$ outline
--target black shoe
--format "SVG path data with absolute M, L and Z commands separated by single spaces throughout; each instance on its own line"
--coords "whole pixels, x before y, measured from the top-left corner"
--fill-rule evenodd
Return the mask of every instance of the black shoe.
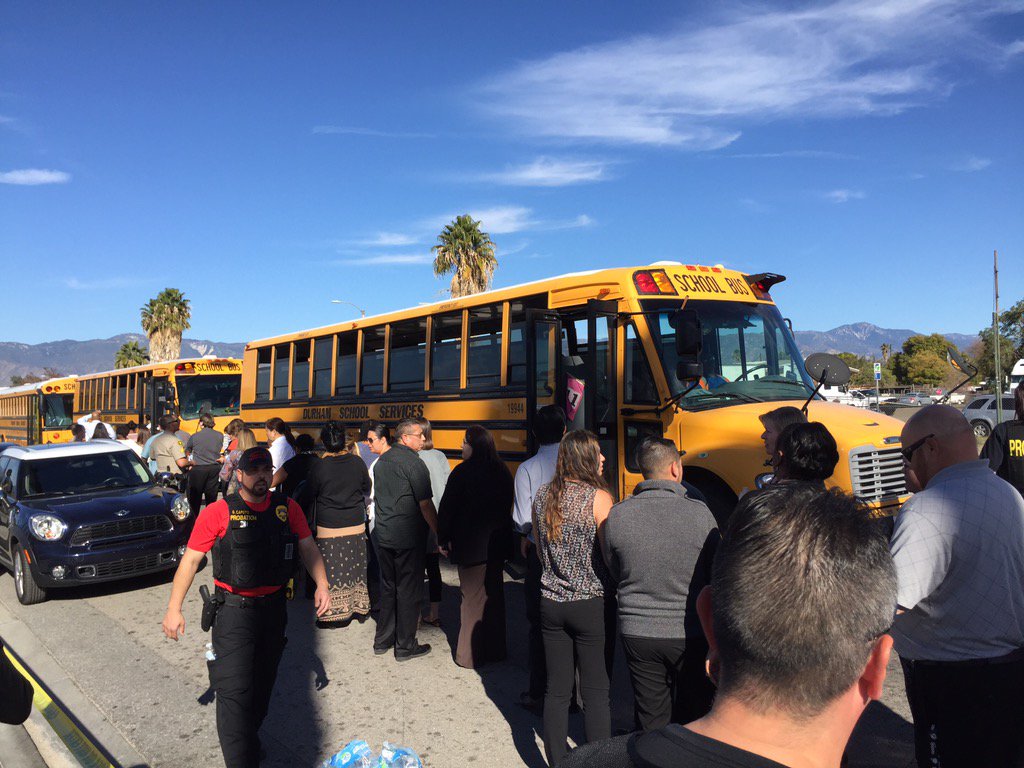
M 394 647 L 390 645 L 386 646 L 376 646 L 376 644 L 373 648 L 374 655 L 382 655 L 386 654 L 391 651 L 392 647 Z
M 395 655 L 396 661 L 402 662 L 428 654 L 431 650 L 431 644 L 419 644 L 411 651 L 400 653 L 396 652 Z

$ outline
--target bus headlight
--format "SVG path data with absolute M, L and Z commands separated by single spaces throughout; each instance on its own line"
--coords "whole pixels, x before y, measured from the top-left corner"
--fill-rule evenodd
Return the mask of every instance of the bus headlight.
M 53 515 L 43 514 L 30 517 L 30 529 L 33 535 L 38 539 L 42 541 L 55 541 L 60 539 L 65 533 L 67 529 L 66 523 Z
M 179 522 L 183 521 L 189 517 L 191 510 L 185 495 L 177 495 L 174 499 L 171 506 L 171 513 L 175 520 Z

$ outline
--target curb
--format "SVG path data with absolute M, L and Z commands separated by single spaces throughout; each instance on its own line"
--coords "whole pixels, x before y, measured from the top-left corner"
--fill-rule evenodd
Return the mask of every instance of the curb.
M 106 718 L 102 712 L 82 691 L 32 630 L 0 603 L 0 635 L 15 665 L 20 667 L 35 687 L 34 707 L 24 728 L 48 768 L 76 768 L 80 766 L 126 768 L 142 768 L 150 764 Z

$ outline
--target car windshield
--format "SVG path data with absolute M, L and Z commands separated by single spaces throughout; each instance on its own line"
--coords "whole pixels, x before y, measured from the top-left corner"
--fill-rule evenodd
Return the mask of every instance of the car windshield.
M 689 300 L 686 307 L 697 311 L 702 327 L 702 355 L 703 377 L 678 403 L 684 409 L 705 409 L 742 402 L 805 399 L 814 388 L 804 369 L 802 359 L 789 328 L 774 305 Z M 677 396 L 692 385 L 693 381 L 680 381 L 675 374 L 678 360 L 675 347 L 675 330 L 669 322 L 681 303 L 655 300 L 642 301 L 650 331 L 672 393 Z
M 136 456 L 133 451 L 122 451 L 86 454 L 24 461 L 18 478 L 19 496 L 24 497 L 55 495 L 70 495 L 93 491 L 143 486 L 151 481 L 149 471 Z
M 241 378 L 239 374 L 225 374 L 227 375 L 181 376 L 176 379 L 180 414 L 184 419 L 194 419 L 204 412 L 216 416 L 238 415 L 239 411 L 239 399 Z
M 72 415 L 74 395 L 50 394 L 42 397 L 42 413 L 45 427 L 67 427 L 73 423 Z

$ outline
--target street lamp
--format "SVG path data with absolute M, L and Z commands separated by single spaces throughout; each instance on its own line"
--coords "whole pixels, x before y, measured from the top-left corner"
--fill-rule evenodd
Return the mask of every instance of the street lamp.
M 349 301 L 343 300 L 339 300 L 335 299 L 330 301 L 334 304 L 343 304 L 351 306 L 355 308 L 360 311 L 362 317 L 366 317 L 366 312 L 362 308 L 355 304 Z

